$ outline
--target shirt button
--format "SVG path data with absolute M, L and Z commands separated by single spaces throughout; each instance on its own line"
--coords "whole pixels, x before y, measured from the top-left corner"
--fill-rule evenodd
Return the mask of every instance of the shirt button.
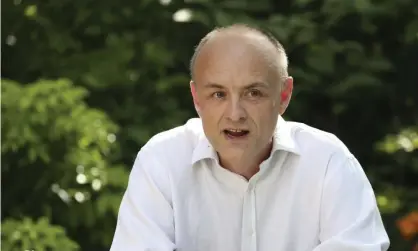
M 255 235 L 255 231 L 252 229 L 251 228 L 248 232 L 249 236 L 254 236 Z

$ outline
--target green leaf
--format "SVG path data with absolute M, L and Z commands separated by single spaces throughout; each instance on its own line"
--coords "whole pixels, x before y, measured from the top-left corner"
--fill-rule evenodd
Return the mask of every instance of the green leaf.
M 406 26 L 405 31 L 405 42 L 408 44 L 418 44 L 418 19 L 414 19 Z

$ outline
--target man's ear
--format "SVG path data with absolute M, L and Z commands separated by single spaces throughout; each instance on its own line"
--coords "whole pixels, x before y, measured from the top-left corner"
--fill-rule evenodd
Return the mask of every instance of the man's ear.
M 200 107 L 197 95 L 196 88 L 196 83 L 191 80 L 190 83 L 190 87 L 193 100 L 195 108 L 198 114 L 200 115 Z
M 283 84 L 282 89 L 280 95 L 280 115 L 283 115 L 287 108 L 290 102 L 292 94 L 293 88 L 293 78 L 289 76 L 290 77 L 287 77 Z

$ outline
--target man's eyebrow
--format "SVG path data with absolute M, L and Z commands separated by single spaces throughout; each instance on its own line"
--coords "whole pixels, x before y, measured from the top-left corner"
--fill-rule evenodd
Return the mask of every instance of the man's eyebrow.
M 267 88 L 270 86 L 266 83 L 262 82 L 254 82 L 244 87 L 245 89 L 258 88 L 256 87 L 261 88 Z
M 257 88 L 267 88 L 270 86 L 266 83 L 262 82 L 254 82 L 250 84 L 242 87 L 242 89 L 246 89 Z M 219 84 L 214 83 L 210 82 L 206 84 L 205 83 L 204 88 L 212 89 L 210 88 L 217 89 L 225 89 L 225 87 Z
M 204 87 L 205 88 L 213 88 L 220 89 L 224 89 L 224 86 L 214 83 L 208 82 L 210 83 L 205 84 Z

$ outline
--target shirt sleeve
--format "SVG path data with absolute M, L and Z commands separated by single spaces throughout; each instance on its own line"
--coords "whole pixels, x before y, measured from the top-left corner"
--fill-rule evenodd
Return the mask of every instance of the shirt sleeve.
M 174 233 L 174 218 L 171 197 L 170 180 L 167 173 L 159 162 L 157 157 L 148 152 L 141 150 L 136 159 L 129 178 L 128 186 L 121 202 L 116 229 L 110 251 L 171 251 L 175 250 Z
M 336 154 L 330 160 L 325 178 L 324 183 L 321 205 L 320 220 L 320 244 L 313 251 L 386 251 L 389 247 L 389 239 L 385 230 L 372 187 L 363 169 L 355 157 L 351 155 L 349 157 Z

